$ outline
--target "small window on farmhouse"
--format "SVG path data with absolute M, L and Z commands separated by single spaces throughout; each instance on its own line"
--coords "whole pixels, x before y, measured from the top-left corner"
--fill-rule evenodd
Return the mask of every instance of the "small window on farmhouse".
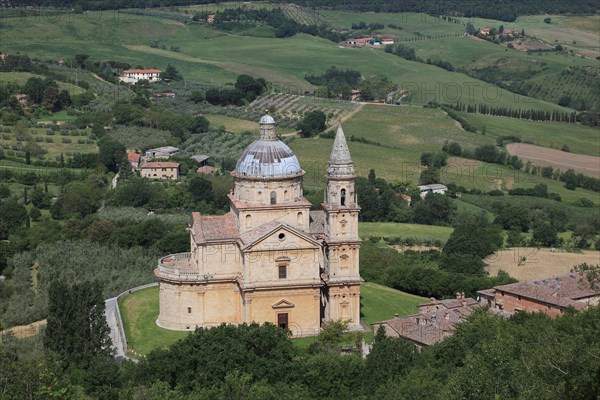
M 252 218 L 250 214 L 247 214 L 245 218 L 245 227 L 247 228 L 251 228 L 252 226 Z
M 188 314 L 191 314 L 192 312 L 192 308 L 190 307 L 187 308 Z
M 286 279 L 287 277 L 287 265 L 279 265 L 278 268 L 278 275 L 279 279 Z
M 273 190 L 270 194 L 270 204 L 276 204 L 276 192 L 274 191 Z
M 298 212 L 297 215 L 297 225 L 303 225 L 303 214 L 302 212 Z
M 341 191 L 341 205 L 344 206 L 345 206 L 346 200 L 346 191 L 347 190 L 343 189 Z

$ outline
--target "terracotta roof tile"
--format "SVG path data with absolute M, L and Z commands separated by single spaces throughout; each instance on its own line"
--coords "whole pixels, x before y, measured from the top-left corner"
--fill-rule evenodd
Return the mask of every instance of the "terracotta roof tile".
M 237 223 L 235 215 L 231 212 L 224 215 L 214 216 L 203 216 L 196 212 L 192 212 L 191 228 L 195 242 L 198 244 L 214 241 L 237 240 L 239 236 L 237 228 Z
M 495 290 L 529 298 L 549 304 L 564 307 L 572 306 L 576 308 L 580 307 L 582 303 L 576 300 L 592 297 L 596 295 L 600 295 L 600 289 L 593 289 L 589 283 L 582 274 L 572 273 L 571 274 L 532 281 L 527 281 L 494 287 Z
M 155 69 L 134 69 L 130 70 L 126 70 L 122 73 L 127 74 L 136 74 L 134 73 L 142 74 L 161 73 L 161 70 Z
M 149 163 L 145 163 L 142 167 L 144 169 L 167 168 L 178 168 L 180 164 L 179 163 L 171 162 L 147 162 Z
M 240 239 L 241 239 L 245 246 L 252 244 L 266 235 L 277 228 L 284 225 L 278 221 L 270 221 L 250 231 L 244 233 L 240 235 Z
M 473 313 L 475 309 L 479 306 L 475 300 L 471 298 L 467 298 L 469 305 L 450 309 L 441 309 L 430 312 L 425 312 L 405 317 L 400 317 L 385 321 L 378 322 L 375 324 L 386 324 L 400 336 L 423 345 L 431 345 L 440 342 L 450 335 L 456 330 L 457 324 L 464 320 Z
M 128 153 L 128 160 L 131 162 L 139 163 L 141 158 L 141 155 L 136 153 Z

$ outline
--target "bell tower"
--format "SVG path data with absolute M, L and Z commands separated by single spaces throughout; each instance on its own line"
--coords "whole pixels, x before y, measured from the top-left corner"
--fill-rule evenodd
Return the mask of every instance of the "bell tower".
M 327 173 L 327 186 L 323 207 L 326 217 L 325 233 L 327 237 L 326 254 L 326 271 L 329 290 L 325 318 L 331 320 L 350 320 L 349 327 L 359 328 L 360 324 L 360 285 L 362 281 L 359 271 L 359 249 L 361 241 L 358 235 L 358 217 L 360 209 L 357 203 L 357 195 L 355 189 L 355 174 L 353 164 L 342 127 L 338 126 L 333 147 L 330 155 Z

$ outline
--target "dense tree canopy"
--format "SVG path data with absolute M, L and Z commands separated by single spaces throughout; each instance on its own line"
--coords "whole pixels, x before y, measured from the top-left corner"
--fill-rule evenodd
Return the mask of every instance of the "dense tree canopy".
M 45 347 L 61 355 L 65 361 L 83 366 L 88 364 L 95 357 L 110 356 L 112 352 L 112 345 L 109 335 L 110 330 L 107 324 L 104 314 L 105 307 L 102 286 L 97 282 L 86 281 L 69 285 L 59 281 L 55 281 L 49 286 L 48 303 L 48 312 L 47 325 L 44 340 Z

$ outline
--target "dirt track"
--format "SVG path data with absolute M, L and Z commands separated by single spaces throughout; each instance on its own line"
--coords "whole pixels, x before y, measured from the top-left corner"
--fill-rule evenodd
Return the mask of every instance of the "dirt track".
M 515 155 L 527 161 L 531 161 L 534 165 L 545 166 L 549 165 L 562 170 L 573 169 L 586 175 L 594 177 L 600 177 L 600 157 L 570 153 L 544 147 L 529 144 L 519 143 L 513 143 L 506 146 L 510 155 Z
M 600 263 L 600 251 L 583 251 L 580 253 L 569 253 L 557 248 L 554 253 L 548 248 L 509 248 L 496 253 L 488 257 L 484 260 L 489 266 L 485 268 L 492 276 L 496 275 L 499 270 L 504 270 L 519 281 L 524 280 L 538 279 L 546 277 L 566 274 L 570 272 L 572 267 L 585 262 L 594 265 Z M 521 259 L 521 265 L 518 264 Z M 526 261 L 522 261 L 524 257 Z

